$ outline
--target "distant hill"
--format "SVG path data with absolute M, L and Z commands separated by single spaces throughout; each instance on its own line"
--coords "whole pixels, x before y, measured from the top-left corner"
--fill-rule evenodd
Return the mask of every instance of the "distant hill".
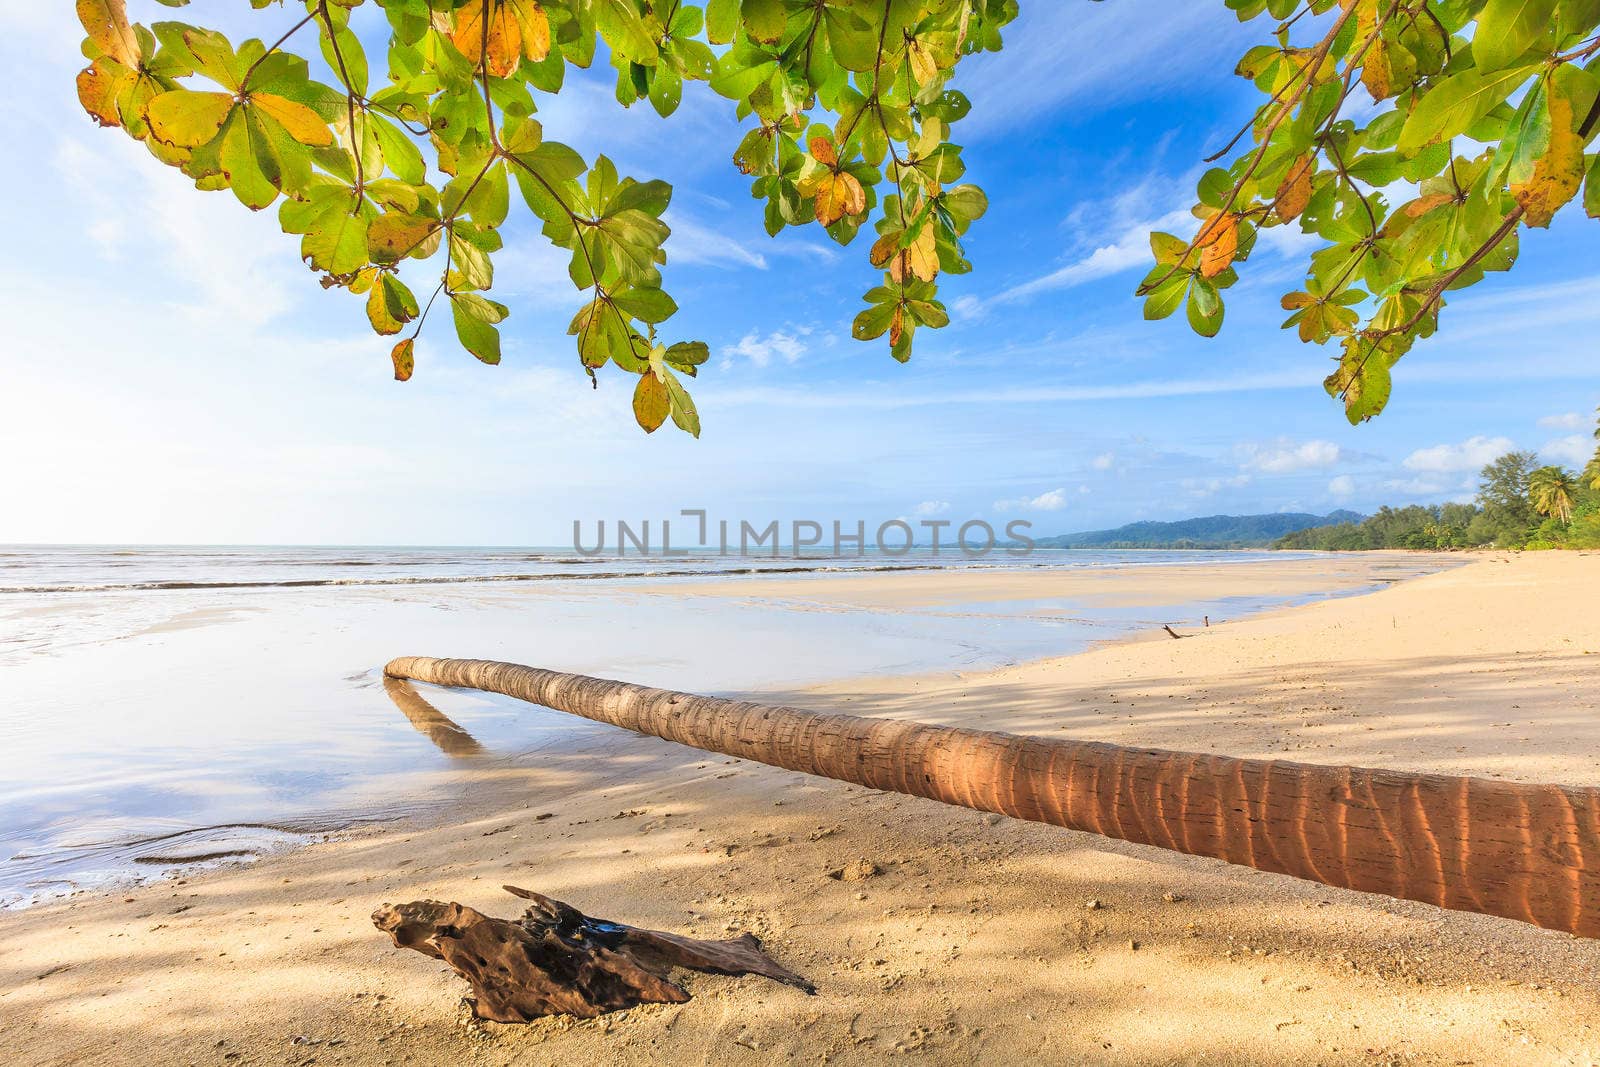
M 1253 515 L 1218 515 L 1168 522 L 1142 521 L 1112 529 L 1065 534 L 1033 539 L 1038 547 L 1085 549 L 1149 548 L 1154 549 L 1215 549 L 1269 547 L 1285 534 L 1320 526 L 1363 521 L 1364 516 L 1348 510 L 1338 510 L 1326 515 L 1299 513 L 1280 513 Z

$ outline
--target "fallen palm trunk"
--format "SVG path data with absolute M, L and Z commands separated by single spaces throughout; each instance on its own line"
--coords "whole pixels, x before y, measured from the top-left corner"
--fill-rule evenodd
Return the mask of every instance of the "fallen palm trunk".
M 689 746 L 838 780 L 1203 856 L 1341 887 L 1427 902 L 1438 906 L 1511 918 L 1584 936 L 1600 936 L 1600 790 L 1374 769 L 1244 759 L 944 727 L 909 721 L 826 714 L 683 693 L 493 661 L 406 657 L 387 665 L 389 676 L 495 692 Z
M 505 890 L 532 902 L 518 921 L 493 918 L 461 904 L 424 901 L 382 906 L 372 914 L 374 925 L 391 935 L 395 944 L 443 960 L 472 985 L 474 1014 L 501 1023 L 524 1023 L 539 1017 L 563 1013 L 585 1018 L 646 1003 L 684 1003 L 690 995 L 666 976 L 674 966 L 726 975 L 757 974 L 812 992 L 811 984 L 766 956 L 755 936 L 747 933 L 730 940 L 704 941 L 592 918 L 566 904 L 528 890 L 506 885 Z

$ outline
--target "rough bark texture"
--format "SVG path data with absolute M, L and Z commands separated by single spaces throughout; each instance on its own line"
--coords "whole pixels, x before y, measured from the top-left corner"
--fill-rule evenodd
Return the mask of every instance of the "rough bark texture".
M 1207 755 L 943 727 L 902 720 L 870 719 L 699 696 L 500 662 L 416 657 L 396 659 L 385 668 L 390 676 L 491 691 L 701 749 L 853 783 L 1203 856 L 1337 886 L 1427 902 L 1438 906 L 1511 918 L 1584 936 L 1600 936 L 1600 789 Z
M 587 1018 L 645 1003 L 683 1003 L 691 996 L 667 977 L 673 966 L 727 975 L 757 974 L 812 992 L 811 984 L 766 956 L 757 938 L 747 933 L 733 940 L 703 941 L 592 918 L 562 902 L 525 889 L 505 885 L 505 890 L 532 902 L 519 920 L 493 918 L 461 904 L 424 901 L 382 906 L 373 913 L 373 924 L 391 935 L 396 945 L 442 960 L 467 979 L 473 990 L 473 1011 L 478 1017 L 504 1023 L 524 1023 L 538 1017 L 561 1013 Z

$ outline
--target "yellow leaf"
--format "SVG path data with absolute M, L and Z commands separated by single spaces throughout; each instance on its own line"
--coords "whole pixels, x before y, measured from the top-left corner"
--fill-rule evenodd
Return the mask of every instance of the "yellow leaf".
M 926 86 L 938 77 L 938 66 L 930 50 L 917 39 L 912 39 L 907 48 L 907 57 L 913 75 L 919 86 Z
M 670 396 L 665 382 L 654 373 L 648 371 L 641 375 L 633 397 L 633 407 L 637 423 L 648 433 L 652 433 L 664 423 L 670 411 Z
M 1305 209 L 1312 195 L 1315 161 L 1314 156 L 1308 155 L 1293 163 L 1275 195 L 1275 212 L 1282 221 L 1288 222 L 1299 216 Z
M 249 99 L 279 123 L 298 142 L 313 147 L 325 147 L 333 144 L 333 136 L 326 123 L 318 113 L 306 105 L 272 94 L 254 92 Z
M 898 345 L 902 337 L 904 326 L 904 306 L 896 306 L 892 314 L 889 332 L 889 338 L 891 346 Z
M 151 100 L 147 110 L 147 118 L 154 136 L 164 143 L 193 148 L 206 144 L 215 137 L 236 104 L 234 97 L 227 93 L 174 90 L 160 95 Z
M 898 250 L 898 234 L 888 234 L 877 239 L 869 251 L 869 260 L 873 266 L 882 268 Z
M 1452 195 L 1447 193 L 1436 193 L 1419 197 L 1407 203 L 1401 210 L 1402 214 L 1410 218 L 1417 218 L 1440 206 L 1453 200 Z
M 548 17 L 540 4 L 531 0 L 512 0 L 520 31 L 522 55 L 531 62 L 539 62 L 548 57 L 551 39 Z
M 1392 74 L 1387 47 L 1381 37 L 1373 40 L 1363 61 L 1361 81 L 1375 102 L 1388 98 L 1392 92 Z
M 373 220 L 368 229 L 368 245 L 373 261 L 379 263 L 392 263 L 397 262 L 419 246 L 438 226 L 437 220 L 400 212 L 388 212 Z
M 838 162 L 834 146 L 825 137 L 815 136 L 810 139 L 808 146 L 810 154 L 820 163 L 829 167 L 836 167 Z
M 408 381 L 412 376 L 414 369 L 414 339 L 405 339 L 395 345 L 391 354 L 394 370 L 395 380 L 403 382 Z
M 384 287 L 380 284 L 373 284 L 369 291 L 366 309 L 372 328 L 380 335 L 392 335 L 400 332 L 405 324 L 392 313 L 385 298 Z
M 1205 224 L 1196 239 L 1196 247 L 1203 249 L 1200 264 L 1200 272 L 1203 277 L 1212 278 L 1224 272 L 1231 264 L 1237 250 L 1237 232 L 1238 215 L 1220 211 Z
M 99 125 L 107 127 L 118 127 L 123 124 L 116 102 L 129 71 L 111 58 L 103 56 L 79 73 L 76 80 L 78 96 L 81 104 L 88 113 Z
M 137 68 L 142 59 L 137 38 L 128 22 L 123 0 L 77 0 L 77 14 L 89 37 L 101 52 L 128 68 Z
M 1308 292 L 1298 291 L 1286 294 L 1280 299 L 1281 307 L 1285 310 L 1294 310 L 1309 306 L 1316 301 Z
M 933 226 L 929 222 L 906 249 L 909 268 L 922 281 L 933 281 L 938 273 L 937 241 Z
M 1546 92 L 1550 119 L 1550 141 L 1546 152 L 1537 160 L 1532 174 L 1527 182 L 1510 187 L 1512 194 L 1524 211 L 1523 221 L 1533 227 L 1547 227 L 1557 211 L 1574 197 L 1580 189 L 1584 176 L 1583 139 L 1574 128 L 1572 102 L 1562 90 L 1562 82 L 1552 79 Z
M 456 11 L 452 41 L 458 50 L 475 65 L 483 63 L 491 76 L 503 78 L 509 76 L 517 67 L 522 51 L 521 28 L 514 12 L 505 0 L 477 0 Z
M 838 221 L 847 215 L 857 215 L 865 210 L 865 194 L 860 182 L 850 173 L 842 172 L 825 174 L 818 182 L 815 199 L 815 217 L 825 226 Z

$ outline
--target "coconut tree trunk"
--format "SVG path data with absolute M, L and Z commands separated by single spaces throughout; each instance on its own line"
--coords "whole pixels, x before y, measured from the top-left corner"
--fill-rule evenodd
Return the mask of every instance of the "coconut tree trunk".
M 490 691 L 700 749 L 830 778 L 1225 861 L 1335 886 L 1427 902 L 1442 907 L 1502 916 L 1584 936 L 1600 936 L 1600 789 L 1217 756 L 945 727 L 903 720 L 866 718 L 701 696 L 496 661 L 405 657 L 385 667 L 390 677 Z

